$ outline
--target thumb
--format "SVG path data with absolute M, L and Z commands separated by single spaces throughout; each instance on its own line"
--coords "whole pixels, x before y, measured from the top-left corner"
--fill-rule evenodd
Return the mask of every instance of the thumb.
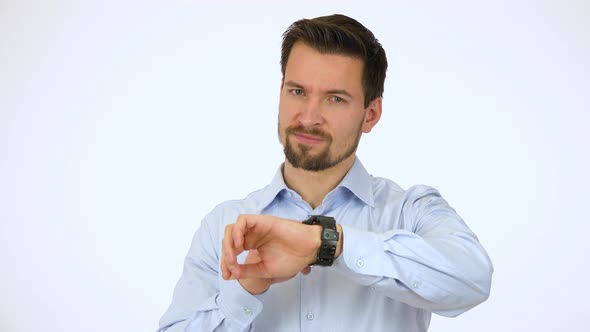
M 260 262 L 254 263 L 243 264 L 235 266 L 232 272 L 234 276 L 239 279 L 246 278 L 254 278 L 269 279 L 270 277 L 265 268 L 264 262 Z

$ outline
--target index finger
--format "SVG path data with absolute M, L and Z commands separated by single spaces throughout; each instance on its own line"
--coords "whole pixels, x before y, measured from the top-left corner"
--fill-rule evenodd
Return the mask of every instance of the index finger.
M 236 250 L 243 251 L 245 250 L 244 246 L 245 238 L 248 232 L 248 222 L 252 215 L 240 215 L 233 226 L 231 234 Z
M 222 247 L 221 254 L 223 259 L 222 262 L 226 264 L 222 264 L 222 268 L 225 266 L 230 270 L 235 266 L 236 262 L 236 254 L 234 245 L 233 240 L 231 236 L 232 232 L 233 224 L 225 226 L 224 237 L 222 243 Z

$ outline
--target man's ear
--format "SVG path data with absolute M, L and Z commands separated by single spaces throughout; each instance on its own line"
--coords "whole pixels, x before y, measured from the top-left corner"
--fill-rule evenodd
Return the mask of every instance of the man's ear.
M 382 97 L 378 97 L 373 100 L 365 110 L 365 118 L 363 122 L 362 129 L 363 133 L 369 133 L 379 120 L 381 116 L 382 112 Z

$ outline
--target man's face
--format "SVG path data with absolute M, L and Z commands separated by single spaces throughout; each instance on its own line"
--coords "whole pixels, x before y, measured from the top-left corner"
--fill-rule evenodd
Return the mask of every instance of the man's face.
M 284 148 L 286 159 L 293 167 L 311 171 L 320 171 L 336 165 L 346 159 L 353 157 L 363 131 L 368 132 L 374 123 L 368 129 L 365 121 L 369 110 L 364 108 L 364 92 L 362 86 L 363 63 L 360 59 L 341 55 L 324 54 L 298 41 L 292 48 L 286 67 L 280 95 L 278 129 L 280 141 Z

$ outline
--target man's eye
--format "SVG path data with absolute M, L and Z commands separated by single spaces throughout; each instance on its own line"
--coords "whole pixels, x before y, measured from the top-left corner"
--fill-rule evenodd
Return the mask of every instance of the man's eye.
M 292 89 L 291 92 L 292 94 L 297 95 L 303 95 L 304 93 L 302 89 Z
M 342 98 L 338 96 L 332 96 L 331 100 L 337 103 L 342 103 L 346 101 Z

